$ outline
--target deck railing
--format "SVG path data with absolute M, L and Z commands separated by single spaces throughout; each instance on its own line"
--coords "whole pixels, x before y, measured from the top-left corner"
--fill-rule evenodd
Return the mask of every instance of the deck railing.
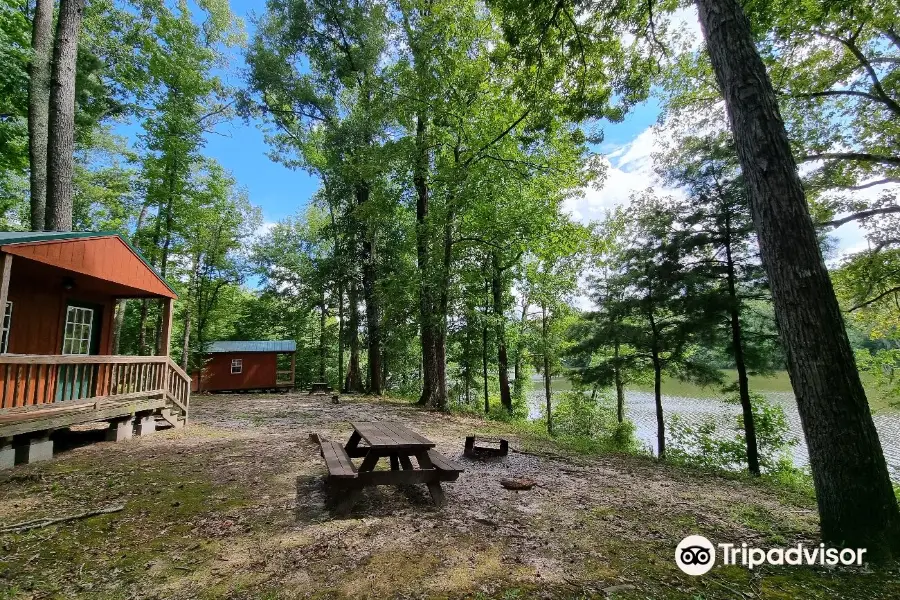
M 94 399 L 98 401 L 161 396 L 172 402 L 186 417 L 190 398 L 190 377 L 167 356 L 33 355 L 0 354 L 0 409 L 5 409 L 76 400 Z

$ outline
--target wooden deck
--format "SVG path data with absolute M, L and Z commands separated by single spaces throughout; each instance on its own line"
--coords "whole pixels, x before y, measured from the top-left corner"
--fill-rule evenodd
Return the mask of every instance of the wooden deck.
M 33 355 L 0 355 L 0 439 L 34 432 L 51 430 L 78 424 L 121 418 L 139 413 L 160 412 L 165 420 L 177 427 L 186 423 L 190 397 L 190 378 L 167 356 L 97 356 L 75 355 L 55 356 Z

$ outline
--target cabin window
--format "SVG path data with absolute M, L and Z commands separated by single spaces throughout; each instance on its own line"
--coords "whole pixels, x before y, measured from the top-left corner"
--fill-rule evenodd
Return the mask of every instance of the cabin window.
M 242 359 L 232 359 L 231 364 L 231 374 L 238 374 L 242 373 Z
M 5 312 L 2 323 L 2 338 L 0 338 L 0 353 L 8 353 L 9 334 L 11 323 L 13 304 L 10 300 L 6 302 Z
M 62 354 L 67 355 L 86 355 L 90 353 L 90 344 L 94 311 L 93 309 L 74 306 L 69 306 L 67 312 Z

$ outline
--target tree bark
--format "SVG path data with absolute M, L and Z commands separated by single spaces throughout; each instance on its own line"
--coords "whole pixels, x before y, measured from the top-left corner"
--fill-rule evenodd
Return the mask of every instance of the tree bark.
M 543 376 L 544 380 L 547 428 L 548 432 L 552 437 L 553 433 L 552 403 L 551 396 L 551 379 L 549 355 L 547 312 L 546 303 L 542 302 L 542 324 Z
M 381 380 L 381 344 L 380 309 L 378 302 L 376 287 L 376 272 L 374 250 L 371 235 L 367 230 L 362 233 L 361 248 L 363 292 L 366 307 L 367 346 L 368 372 L 368 392 L 373 395 L 381 395 L 382 391 Z M 361 206 L 368 202 L 370 194 L 369 185 L 361 182 L 357 187 L 356 192 L 357 205 Z
M 53 36 L 52 31 L 54 4 L 52 0 L 36 0 L 32 28 L 32 60 L 29 68 L 28 125 L 29 138 L 31 230 L 42 232 L 45 228 L 47 191 L 47 163 L 48 127 Z
M 187 301 L 184 312 L 184 327 L 182 343 L 182 368 L 186 373 L 190 373 L 189 369 L 190 357 L 191 322 L 191 312 L 189 303 Z
M 652 360 L 654 371 L 654 395 L 657 425 L 658 456 L 660 460 L 665 460 L 665 427 L 664 416 L 661 398 L 661 378 L 662 368 L 659 355 L 654 347 L 652 354 Z
M 900 551 L 900 516 L 882 450 L 856 366 L 832 284 L 822 258 L 815 230 L 771 83 L 754 43 L 749 23 L 738 0 L 697 0 L 698 11 L 708 50 L 725 102 L 749 196 L 762 262 L 768 275 L 778 328 L 787 354 L 788 368 L 809 450 L 824 541 L 869 549 L 869 556 L 887 558 Z
M 416 161 L 414 165 L 413 182 L 416 193 L 416 236 L 417 266 L 419 273 L 419 294 L 420 338 L 422 354 L 422 393 L 417 404 L 425 406 L 435 406 L 435 392 L 438 386 L 435 359 L 435 340 L 432 287 L 430 275 L 429 224 L 428 220 L 430 207 L 429 189 L 427 179 L 428 172 L 427 123 L 426 115 L 420 112 L 416 120 Z
M 326 362 L 327 360 L 327 352 L 326 327 L 327 311 L 324 288 L 323 286 L 320 295 L 320 320 L 319 343 L 319 370 L 318 374 L 320 382 L 327 382 L 326 376 L 327 368 Z
M 339 387 L 344 384 L 344 338 L 345 334 L 344 313 L 344 292 L 343 283 L 339 283 L 337 291 L 338 293 L 338 324 L 339 328 L 338 335 L 338 359 L 337 363 L 338 379 L 337 379 Z
M 502 278 L 503 272 L 497 254 L 493 253 L 491 259 L 491 283 L 493 315 L 496 320 L 495 331 L 497 342 L 498 364 L 498 376 L 499 380 L 501 405 L 508 411 L 512 411 L 512 402 L 508 372 L 508 360 L 505 333 L 505 318 L 503 308 L 503 297 Z
M 740 317 L 740 299 L 737 293 L 735 266 L 732 253 L 732 235 L 729 209 L 725 207 L 725 214 L 726 235 L 725 242 L 727 278 L 729 297 L 729 317 L 735 363 L 738 374 L 738 384 L 744 428 L 748 470 L 754 476 L 760 476 L 760 469 L 757 438 L 755 428 L 755 422 L 749 390 L 749 383 L 743 345 L 743 338 Z
M 624 386 L 621 375 L 621 367 L 619 362 L 620 356 L 620 344 L 618 340 L 614 340 L 614 378 L 617 400 L 617 422 L 620 424 L 624 422 Z
M 486 414 L 490 412 L 488 377 L 488 328 L 486 324 L 482 328 L 482 366 L 483 388 L 484 410 Z
M 112 354 L 117 356 L 120 352 L 121 342 L 121 333 L 124 322 L 124 318 L 127 305 L 127 299 L 118 299 L 116 303 L 114 325 L 112 335 Z
M 363 391 L 360 367 L 359 354 L 360 350 L 359 335 L 358 283 L 355 276 L 349 284 L 348 292 L 349 304 L 348 329 L 350 357 L 344 387 L 344 392 L 359 392 Z
M 85 0 L 61 0 L 54 48 L 48 125 L 49 131 L 47 150 L 47 198 L 45 214 L 45 226 L 49 231 L 71 231 L 73 218 L 74 131 L 75 127 L 75 85 L 78 42 L 85 4 Z

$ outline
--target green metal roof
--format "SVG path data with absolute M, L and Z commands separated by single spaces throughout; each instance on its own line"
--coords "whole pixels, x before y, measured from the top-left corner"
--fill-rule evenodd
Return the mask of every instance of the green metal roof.
M 0 246 L 5 245 L 30 243 L 48 241 L 64 241 L 83 238 L 108 237 L 117 237 L 129 247 L 132 251 L 163 283 L 171 292 L 177 296 L 177 292 L 144 256 L 141 252 L 119 233 L 112 231 L 88 232 L 69 232 L 47 231 L 40 232 L 32 231 L 18 232 L 0 231 Z
M 292 340 L 285 341 L 217 341 L 209 343 L 206 353 L 213 353 L 252 352 L 276 352 L 287 353 L 296 351 L 296 343 Z

